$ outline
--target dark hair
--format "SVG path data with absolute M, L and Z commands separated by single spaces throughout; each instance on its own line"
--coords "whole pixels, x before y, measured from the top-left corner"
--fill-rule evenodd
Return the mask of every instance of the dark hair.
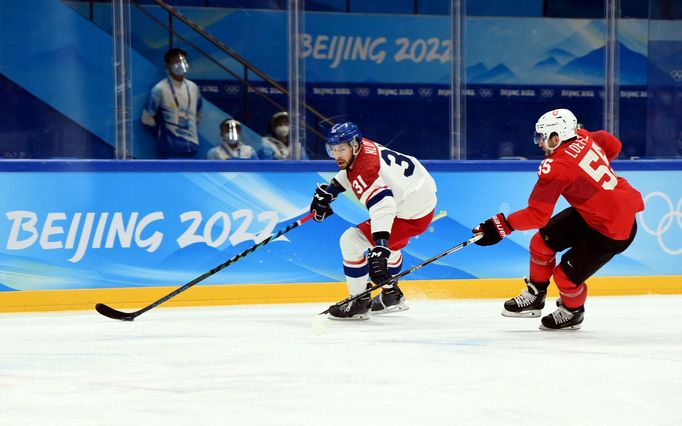
M 170 48 L 164 55 L 164 60 L 166 64 L 169 64 L 171 60 L 173 57 L 181 55 L 187 58 L 187 54 L 184 50 L 177 48 Z
M 289 116 L 288 112 L 284 111 L 280 111 L 282 112 L 278 112 L 273 115 L 269 124 L 269 131 L 274 134 L 274 128 L 279 124 L 286 121 L 287 123 L 289 120 Z

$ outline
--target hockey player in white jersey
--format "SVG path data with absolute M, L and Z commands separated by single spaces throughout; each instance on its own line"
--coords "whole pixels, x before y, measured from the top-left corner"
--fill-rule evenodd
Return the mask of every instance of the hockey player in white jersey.
M 351 296 L 367 289 L 368 276 L 376 285 L 390 280 L 402 268 L 402 255 L 400 250 L 408 244 L 409 239 L 424 232 L 432 221 L 436 202 L 436 183 L 416 158 L 388 149 L 377 143 L 363 137 L 358 127 L 352 121 L 334 125 L 328 134 L 326 146 L 328 154 L 335 160 L 340 170 L 329 184 L 318 185 L 310 207 L 316 221 L 320 222 L 333 213 L 331 204 L 342 191 L 351 190 L 369 211 L 370 219 L 344 232 L 340 239 L 346 283 Z M 369 295 L 339 307 L 333 307 L 328 314 L 330 319 L 368 319 L 368 312 L 379 314 L 408 309 L 403 293 L 397 284 L 383 286 L 380 294 L 371 299 Z

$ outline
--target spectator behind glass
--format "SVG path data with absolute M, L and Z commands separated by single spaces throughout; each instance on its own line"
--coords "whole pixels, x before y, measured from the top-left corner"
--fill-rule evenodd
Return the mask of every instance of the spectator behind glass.
M 268 133 L 262 139 L 261 147 L 258 152 L 260 159 L 269 160 L 286 160 L 290 158 L 290 125 L 289 114 L 284 111 L 273 114 L 269 124 Z M 302 151 L 302 159 L 308 159 L 306 152 Z
M 220 124 L 221 144 L 210 149 L 207 154 L 207 159 L 212 160 L 243 159 L 258 159 L 256 152 L 250 145 L 245 144 L 242 140 L 242 134 L 241 125 L 237 120 L 231 119 L 226 119 Z
M 269 125 L 267 134 L 262 139 L 262 143 L 258 153 L 261 159 L 266 159 L 285 160 L 289 158 L 290 150 L 289 138 L 290 128 L 289 116 L 287 112 L 278 112 L 272 116 Z
M 525 160 L 526 158 L 522 156 L 515 155 L 515 146 L 511 141 L 506 141 L 498 144 L 498 159 L 505 160 Z
M 186 52 L 181 49 L 173 48 L 166 52 L 164 56 L 168 77 L 158 82 L 152 89 L 146 105 L 142 113 L 141 120 L 143 124 L 154 131 L 158 141 L 158 158 L 174 158 L 187 159 L 196 158 L 199 146 L 199 140 L 197 126 L 201 116 L 202 102 L 201 94 L 197 84 L 184 77 L 189 68 Z

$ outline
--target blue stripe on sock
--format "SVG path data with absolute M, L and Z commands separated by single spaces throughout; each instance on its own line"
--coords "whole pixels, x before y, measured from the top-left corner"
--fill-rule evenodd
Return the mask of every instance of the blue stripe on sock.
M 349 277 L 354 278 L 359 278 L 364 276 L 368 274 L 368 268 L 367 264 L 366 264 L 361 267 L 349 267 L 344 265 L 344 274 Z
M 388 270 L 391 275 L 396 275 L 401 272 L 403 262 L 401 261 L 397 266 L 393 267 L 389 267 Z

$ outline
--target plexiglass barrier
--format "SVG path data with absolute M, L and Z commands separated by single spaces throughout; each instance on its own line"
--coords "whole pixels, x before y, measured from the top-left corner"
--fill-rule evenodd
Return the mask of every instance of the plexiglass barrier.
M 572 5 L 570 1 L 540 0 L 482 2 L 459 0 L 411 0 L 407 1 L 293 0 L 240 2 L 228 0 L 115 1 L 35 0 L 34 2 L 0 2 L 0 90 L 3 96 L 0 126 L 0 157 L 10 158 L 224 159 L 328 159 L 322 143 L 331 124 L 353 120 L 367 138 L 423 159 L 460 159 L 539 158 L 543 154 L 532 143 L 533 124 L 542 113 L 560 107 L 571 109 L 585 128 L 612 130 L 623 142 L 622 158 L 680 158 L 682 150 L 682 1 L 603 0 Z M 164 55 L 173 48 L 182 51 L 189 66 L 182 79 L 174 79 Z M 238 142 L 229 138 L 227 124 L 231 119 L 239 121 Z

